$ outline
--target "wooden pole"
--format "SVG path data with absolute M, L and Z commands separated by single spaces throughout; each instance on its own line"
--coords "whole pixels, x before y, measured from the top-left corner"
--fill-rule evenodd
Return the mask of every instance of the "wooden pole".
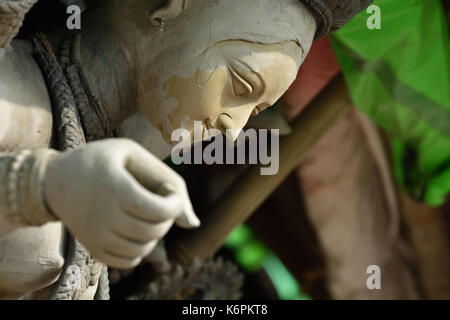
M 268 176 L 260 176 L 260 166 L 253 166 L 240 177 L 224 194 L 220 200 L 202 220 L 202 227 L 192 231 L 183 231 L 169 246 L 172 258 L 183 264 L 191 262 L 194 257 L 205 259 L 213 256 L 222 245 L 233 229 L 245 222 L 283 181 L 300 163 L 311 148 L 333 124 L 351 108 L 351 100 L 343 76 L 339 74 L 319 96 L 292 124 L 292 133 L 280 140 L 279 171 L 276 175 Z

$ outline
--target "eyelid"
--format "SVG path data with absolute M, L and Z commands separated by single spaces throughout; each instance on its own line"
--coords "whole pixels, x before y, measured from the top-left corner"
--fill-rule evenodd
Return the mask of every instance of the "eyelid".
M 239 95 L 254 95 L 258 96 L 262 94 L 264 90 L 265 85 L 263 80 L 260 75 L 252 70 L 248 65 L 243 62 L 236 59 L 233 59 L 229 64 L 229 69 L 234 81 L 239 81 L 239 85 L 242 85 L 248 91 L 243 94 L 236 94 Z M 234 92 L 236 93 L 236 88 Z
M 236 95 L 240 96 L 247 95 L 251 94 L 253 92 L 253 88 L 251 84 L 244 79 L 235 69 L 231 64 L 229 69 L 231 74 L 233 78 L 233 80 L 238 81 L 240 85 L 242 85 L 245 91 L 246 92 L 242 92 L 237 88 L 236 87 L 234 81 L 233 82 L 233 89 Z

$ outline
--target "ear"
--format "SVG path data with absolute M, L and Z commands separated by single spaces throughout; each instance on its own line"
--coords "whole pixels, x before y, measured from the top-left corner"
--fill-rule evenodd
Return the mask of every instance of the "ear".
M 160 26 L 164 22 L 168 20 L 173 19 L 179 16 L 188 6 L 190 0 L 168 0 L 167 4 L 150 15 L 149 19 L 152 25 L 156 26 Z

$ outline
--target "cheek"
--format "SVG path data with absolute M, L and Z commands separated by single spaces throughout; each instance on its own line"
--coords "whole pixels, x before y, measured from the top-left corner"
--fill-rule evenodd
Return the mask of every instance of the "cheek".
M 272 73 L 270 82 L 272 83 L 270 91 L 270 95 L 275 102 L 286 92 L 295 80 L 297 75 L 298 70 L 296 65 L 292 64 L 284 64 L 277 67 Z
M 219 68 L 210 74 L 200 71 L 189 78 L 183 78 L 176 76 L 171 77 L 167 82 L 168 98 L 175 101 L 176 106 L 170 114 L 170 118 L 174 125 L 178 125 L 183 121 L 188 119 L 193 120 L 203 121 L 209 118 L 216 116 L 221 113 L 222 105 L 222 97 L 229 88 L 226 70 Z
M 234 108 L 230 109 L 228 113 L 232 116 L 233 120 L 233 129 L 243 129 L 247 123 L 256 105 L 255 103 L 251 103 L 251 104 L 244 105 L 237 108 Z

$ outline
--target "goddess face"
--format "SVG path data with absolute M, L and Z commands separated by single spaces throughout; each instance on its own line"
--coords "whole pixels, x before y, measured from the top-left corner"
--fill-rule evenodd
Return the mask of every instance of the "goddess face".
M 311 45 L 315 30 L 315 23 L 309 12 L 298 0 L 257 0 L 267 7 L 261 11 L 254 9 L 255 0 L 246 0 L 240 1 L 222 0 L 222 16 L 215 9 L 217 1 L 199 0 L 194 8 L 190 8 L 188 13 L 177 18 L 177 22 L 173 25 L 168 24 L 162 32 L 160 45 L 164 48 L 159 55 L 153 57 L 151 65 L 145 61 L 140 63 L 138 82 L 138 93 L 139 109 L 150 122 L 161 131 L 166 141 L 170 142 L 172 133 L 175 129 L 184 128 L 191 132 L 193 141 L 194 120 L 203 123 L 203 130 L 214 128 L 224 133 L 228 129 L 233 129 L 233 139 L 236 139 L 239 132 L 246 124 L 250 116 L 255 115 L 274 104 L 290 86 L 295 79 L 300 66 Z M 273 11 L 269 20 L 266 10 Z M 247 19 L 236 27 L 241 18 Z M 298 11 L 292 17 L 292 10 Z M 299 37 L 292 36 L 297 31 Z M 179 27 L 183 21 L 184 29 Z M 248 14 L 242 16 L 242 10 Z M 223 16 L 229 14 L 229 19 Z

